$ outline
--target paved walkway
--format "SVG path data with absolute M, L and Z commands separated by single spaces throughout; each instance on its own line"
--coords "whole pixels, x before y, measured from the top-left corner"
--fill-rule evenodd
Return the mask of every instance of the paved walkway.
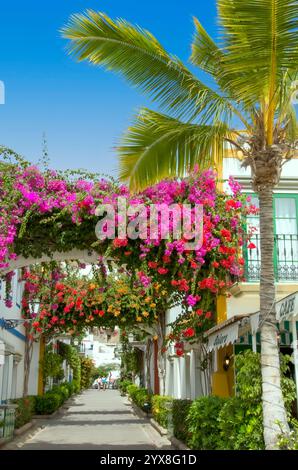
M 45 427 L 26 440 L 23 437 L 23 442 L 16 444 L 20 450 L 42 449 L 47 450 L 73 449 L 77 450 L 86 449 L 118 450 L 125 449 L 170 449 L 170 443 L 165 437 L 161 437 L 157 431 L 149 424 L 148 420 L 137 417 L 125 397 L 121 397 L 118 391 L 112 390 L 101 391 L 89 390 L 75 398 L 69 408 L 60 416 L 41 422 Z

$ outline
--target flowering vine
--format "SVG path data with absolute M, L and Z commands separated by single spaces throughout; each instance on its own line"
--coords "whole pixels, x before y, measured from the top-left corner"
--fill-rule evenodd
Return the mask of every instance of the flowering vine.
M 215 299 L 218 294 L 225 293 L 234 280 L 243 277 L 242 246 L 247 243 L 242 226 L 245 215 L 257 211 L 241 193 L 239 184 L 233 180 L 229 181 L 230 190 L 227 194 L 217 190 L 216 174 L 213 170 L 195 171 L 188 179 L 163 181 L 136 195 L 130 194 L 127 187 L 111 180 L 97 178 L 93 175 L 66 175 L 50 170 L 43 171 L 27 163 L 7 164 L 0 167 L 0 270 L 8 270 L 11 262 L 19 256 L 39 258 L 44 254 L 51 255 L 56 251 L 65 252 L 75 248 L 92 250 L 98 253 L 98 264 L 103 269 L 108 269 L 101 260 L 112 258 L 118 266 L 125 266 L 129 283 L 121 297 L 112 285 L 100 292 L 103 286 L 89 287 L 56 282 L 47 301 L 43 300 L 44 311 L 36 321 L 34 328 L 37 332 L 54 331 L 88 323 L 100 322 L 107 318 L 113 323 L 131 321 L 138 323 L 147 316 L 151 322 L 157 319 L 160 308 L 166 309 L 177 303 L 183 306 L 183 317 L 173 326 L 176 338 L 192 339 L 215 322 Z M 175 210 L 179 212 L 184 203 L 193 207 L 203 205 L 203 229 L 202 244 L 189 250 L 186 237 L 174 238 L 172 232 L 175 227 L 175 214 L 171 217 L 169 227 L 164 227 L 161 221 L 157 229 L 158 237 L 150 238 L 149 230 L 146 237 L 134 239 L 117 237 L 110 240 L 108 227 L 105 239 L 99 241 L 94 233 L 97 221 L 96 208 L 100 205 L 109 204 L 116 208 L 119 197 L 124 198 L 129 206 L 143 204 L 149 214 L 151 205 L 175 206 Z M 34 280 L 29 272 L 25 280 L 34 295 Z M 146 308 L 139 300 L 144 298 L 151 298 Z M 115 221 L 117 229 L 122 220 L 116 214 Z M 109 305 L 114 311 L 108 313 Z M 163 236 L 168 229 L 168 238 Z

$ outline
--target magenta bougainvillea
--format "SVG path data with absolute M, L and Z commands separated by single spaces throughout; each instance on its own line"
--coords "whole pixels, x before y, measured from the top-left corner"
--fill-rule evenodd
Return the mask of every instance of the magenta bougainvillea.
M 163 181 L 136 195 L 131 195 L 127 187 L 113 181 L 73 175 L 67 176 L 49 170 L 41 172 L 36 166 L 24 165 L 3 165 L 0 174 L 0 195 L 1 201 L 0 224 L 0 269 L 8 271 L 11 261 L 21 255 L 38 258 L 44 254 L 50 254 L 56 251 L 68 251 L 73 248 L 90 249 L 97 252 L 100 260 L 104 257 L 112 258 L 120 266 L 125 265 L 131 279 L 157 299 L 163 297 L 163 309 L 178 301 L 183 305 L 183 315 L 188 321 L 187 326 L 179 328 L 184 339 L 192 338 L 211 325 L 215 318 L 214 300 L 217 294 L 225 292 L 234 279 L 243 276 L 242 246 L 248 242 L 242 227 L 246 214 L 257 211 L 241 193 L 239 183 L 229 179 L 229 190 L 226 194 L 217 190 L 216 172 L 209 170 L 200 172 L 196 171 L 187 179 Z M 190 251 L 187 247 L 188 240 L 182 235 L 180 239 L 174 239 L 170 231 L 168 239 L 162 238 L 163 226 L 158 226 L 158 237 L 153 239 L 148 236 L 141 239 L 121 238 L 117 236 L 117 226 L 122 222 L 116 214 L 116 235 L 114 239 L 97 240 L 95 233 L 95 226 L 99 219 L 96 215 L 96 208 L 103 204 L 111 204 L 116 210 L 119 196 L 125 199 L 128 206 L 144 205 L 149 213 L 151 204 L 175 205 L 177 212 L 184 203 L 194 207 L 199 204 L 203 206 L 203 232 L 202 245 Z M 169 228 L 174 226 L 174 215 Z M 75 301 L 70 310 L 76 310 Z M 129 216 L 129 221 L 137 216 Z

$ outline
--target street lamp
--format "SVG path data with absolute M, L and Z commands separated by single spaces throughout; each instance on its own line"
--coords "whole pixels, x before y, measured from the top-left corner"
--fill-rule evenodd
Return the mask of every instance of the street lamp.
M 228 370 L 230 366 L 230 363 L 231 359 L 229 355 L 227 353 L 224 358 L 223 364 L 223 368 L 225 371 L 229 371 Z

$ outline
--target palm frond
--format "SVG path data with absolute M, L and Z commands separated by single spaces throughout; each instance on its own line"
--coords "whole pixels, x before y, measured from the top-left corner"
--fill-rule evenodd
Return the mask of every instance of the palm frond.
M 223 53 L 216 44 L 196 17 L 194 18 L 195 30 L 194 36 L 191 48 L 192 48 L 192 53 L 190 59 L 192 63 L 211 75 L 216 78 L 218 74 L 218 70 L 221 65 L 221 62 L 223 58 Z
M 120 178 L 129 182 L 131 189 L 136 191 L 156 182 L 164 177 L 184 176 L 198 163 L 200 167 L 207 167 L 216 166 L 222 159 L 224 148 L 225 138 L 233 134 L 225 124 L 211 125 L 201 125 L 186 123 L 159 113 L 143 108 L 132 125 L 124 135 L 118 149 L 120 164 Z
M 293 74 L 286 71 L 280 84 L 278 89 L 277 100 L 278 100 L 277 107 L 275 130 L 276 137 L 281 138 L 277 135 L 281 132 L 284 134 L 282 139 L 286 139 L 288 144 L 293 144 L 297 142 L 298 136 L 298 123 L 297 116 L 293 101 L 295 92 L 295 89 L 297 93 L 298 77 L 298 72 Z
M 200 117 L 204 122 L 213 121 L 225 121 L 231 118 L 233 111 L 228 100 L 204 84 L 192 74 L 178 58 L 168 53 L 151 33 L 122 19 L 113 20 L 104 14 L 89 10 L 84 14 L 78 14 L 71 17 L 69 22 L 62 30 L 62 35 L 70 40 L 69 51 L 80 60 L 86 60 L 95 65 L 101 65 L 122 75 L 133 85 L 149 96 L 155 101 L 167 112 L 171 112 L 173 116 L 190 120 Z
M 230 87 L 237 93 L 238 100 L 243 102 L 248 106 L 252 106 L 264 96 L 268 108 L 273 103 L 278 83 L 281 79 L 285 69 L 298 70 L 298 37 L 297 33 L 298 21 L 298 0 L 218 0 L 218 10 L 220 22 L 222 46 L 225 50 L 222 80 L 226 77 Z

